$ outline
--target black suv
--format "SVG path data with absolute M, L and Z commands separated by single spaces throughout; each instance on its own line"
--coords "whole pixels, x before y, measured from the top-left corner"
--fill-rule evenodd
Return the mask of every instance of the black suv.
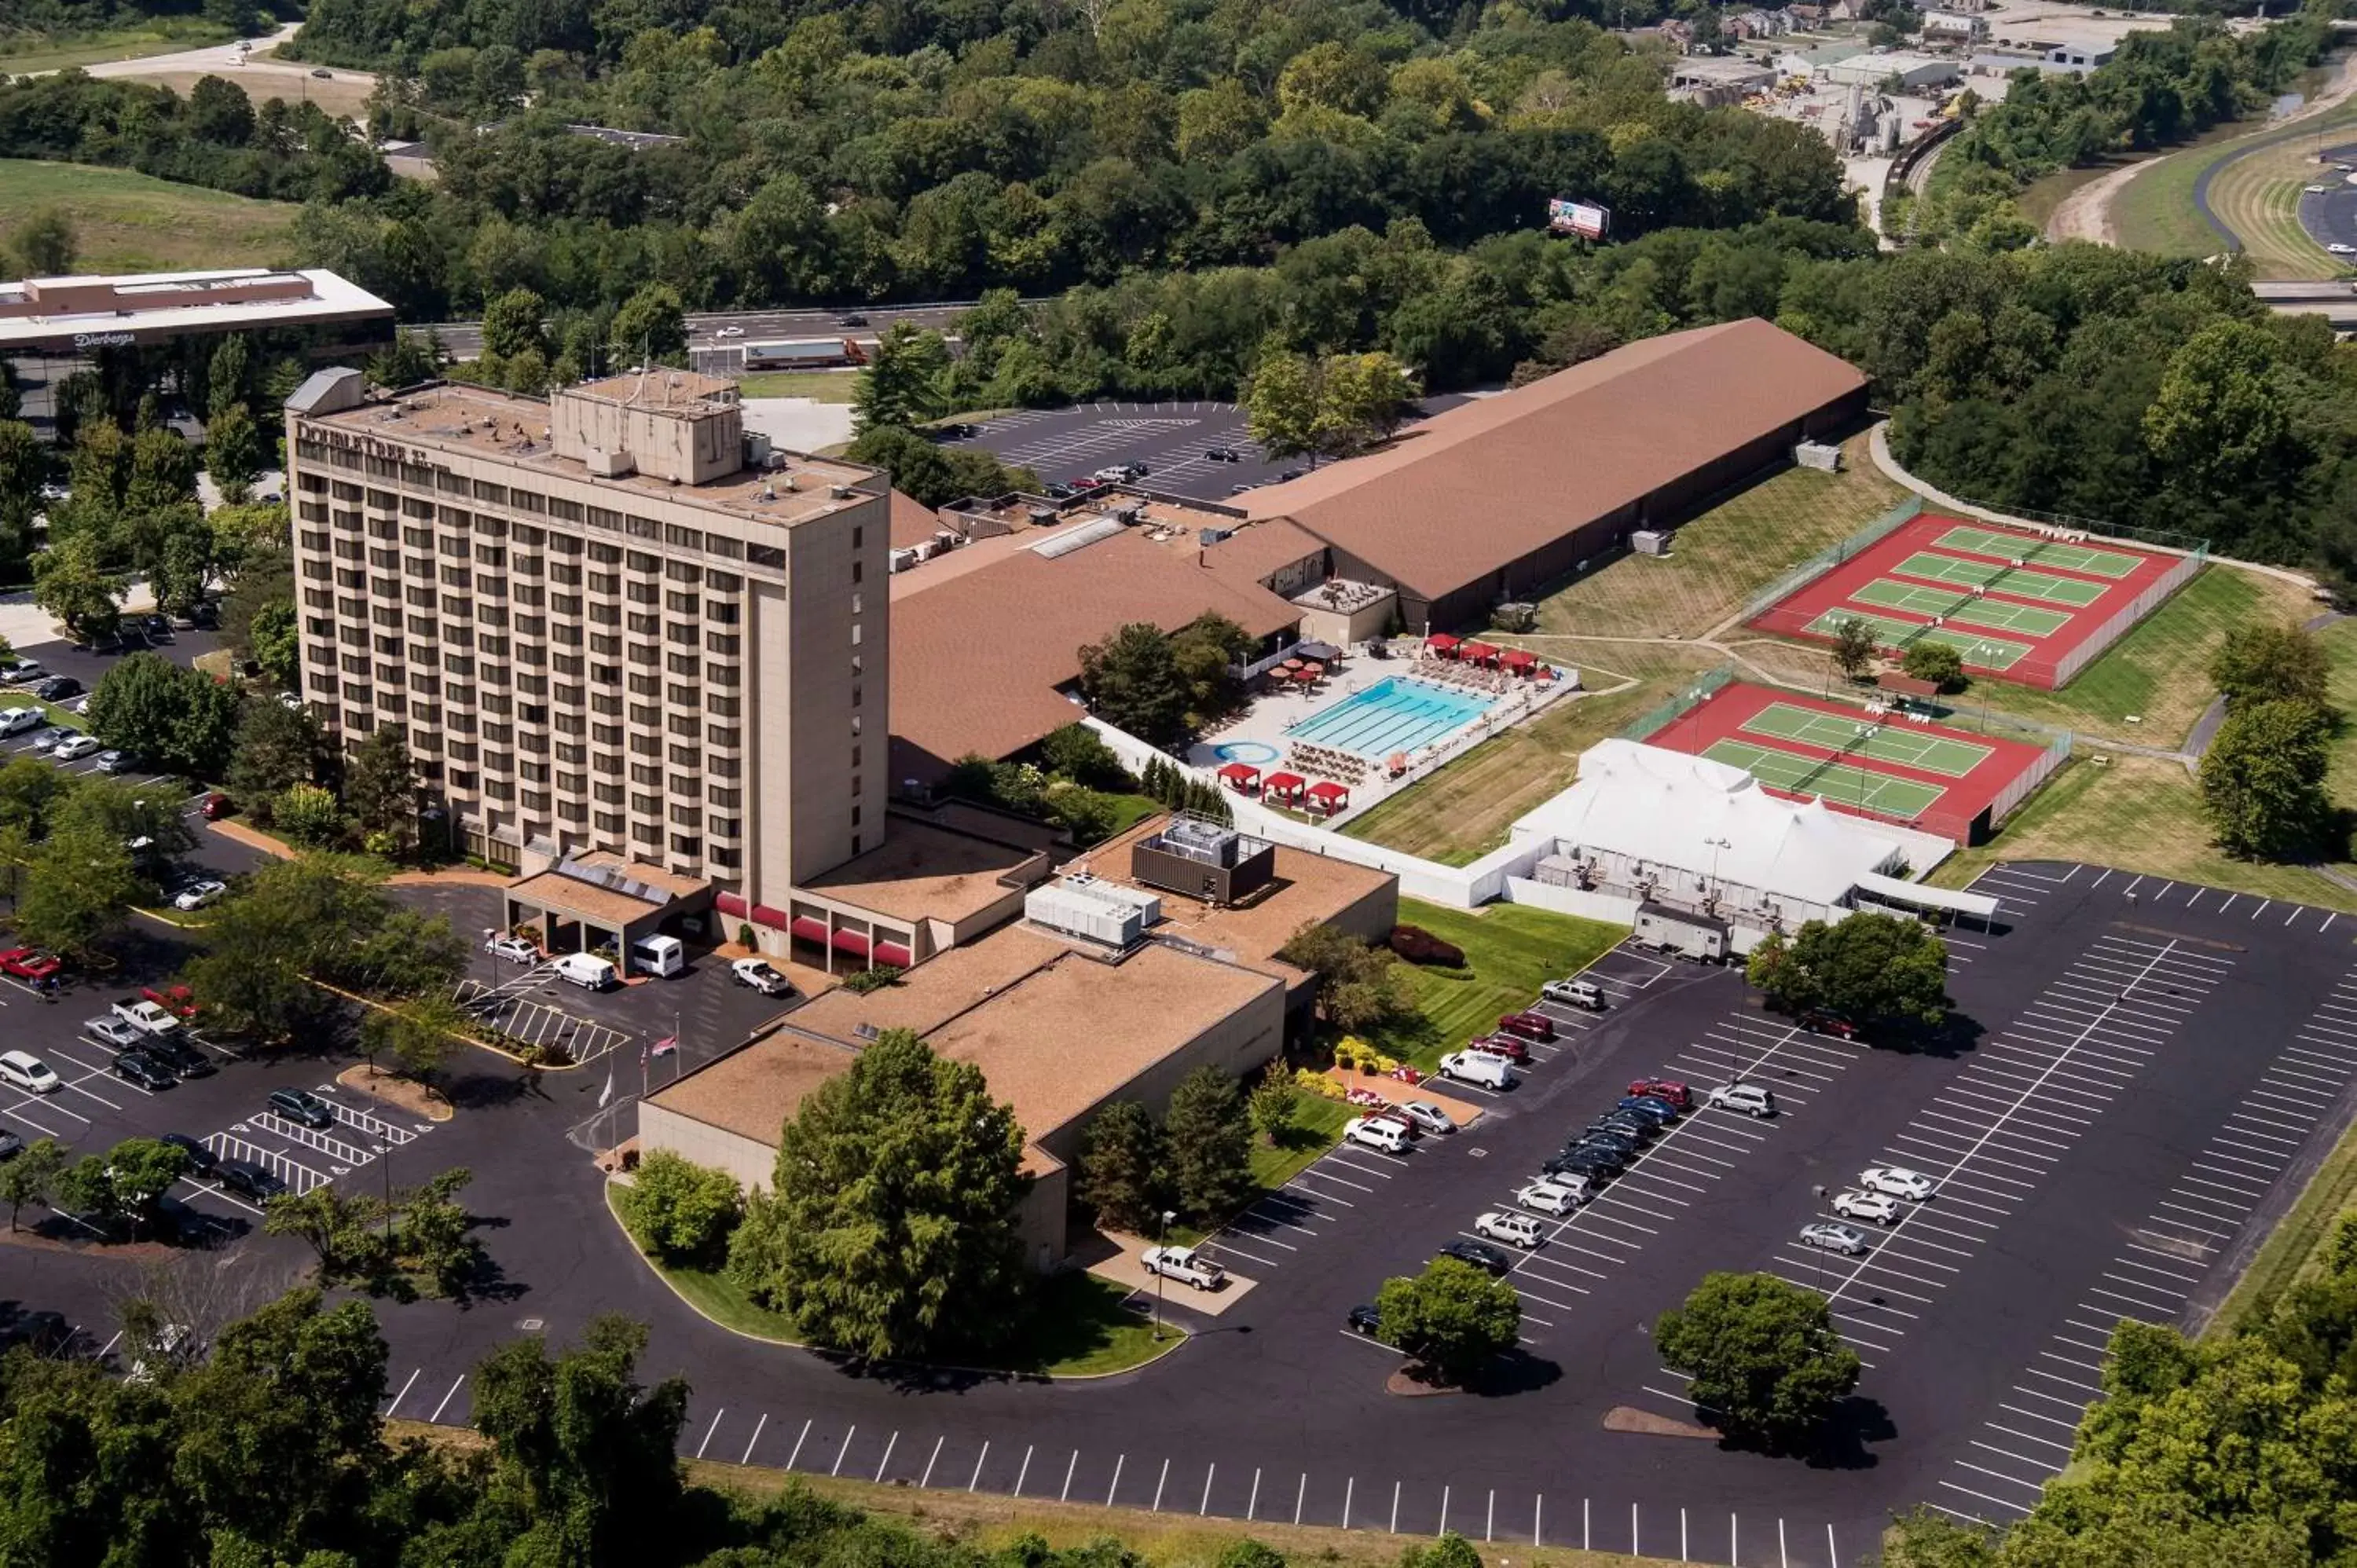
M 211 1076 L 217 1069 L 213 1062 L 204 1052 L 177 1034 L 152 1037 L 138 1047 L 139 1051 L 166 1067 L 182 1079 Z
M 265 1202 L 290 1190 L 287 1184 L 280 1177 L 262 1165 L 245 1160 L 231 1159 L 219 1161 L 213 1172 L 224 1186 L 257 1201 Z
M 167 1090 L 175 1086 L 178 1080 L 167 1069 L 138 1049 L 119 1053 L 113 1060 L 113 1070 L 118 1078 L 152 1091 Z
M 272 1090 L 267 1098 L 270 1111 L 314 1130 L 331 1128 L 337 1123 L 332 1108 L 317 1096 L 298 1089 L 283 1087 Z
M 1371 1338 L 1381 1338 L 1381 1319 L 1378 1308 L 1371 1304 L 1361 1304 L 1351 1308 L 1346 1319 L 1347 1326 L 1351 1331 Z
M 158 1135 L 156 1141 L 181 1150 L 187 1157 L 188 1168 L 192 1175 L 210 1175 L 220 1163 L 219 1156 L 210 1147 L 192 1136 L 178 1133 L 166 1133 Z
M 1512 1265 L 1506 1254 L 1497 1248 L 1477 1240 L 1459 1239 L 1443 1245 L 1439 1250 L 1440 1255 L 1448 1257 L 1501 1276 L 1509 1273 Z

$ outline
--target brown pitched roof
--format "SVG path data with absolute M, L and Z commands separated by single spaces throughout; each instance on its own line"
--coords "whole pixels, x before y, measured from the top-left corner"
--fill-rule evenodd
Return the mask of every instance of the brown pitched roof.
M 913 548 L 929 542 L 942 528 L 933 510 L 895 488 L 889 494 L 889 544 L 896 549 Z
M 1435 598 L 1486 575 L 1864 386 L 1865 376 L 1847 363 L 1756 317 L 1641 340 L 1523 388 L 1462 404 L 1407 431 L 1384 450 L 1314 471 L 1299 479 L 1247 492 L 1241 501 L 1254 518 L 1286 517 L 1417 593 Z
M 1198 549 L 1155 542 L 1135 528 L 1052 557 L 1022 548 L 985 566 L 893 601 L 891 694 L 895 777 L 937 779 L 949 763 L 970 753 L 1003 758 L 1083 714 L 1056 689 L 1078 678 L 1080 649 L 1126 624 L 1144 620 L 1173 631 L 1207 612 L 1219 612 L 1260 638 L 1298 622 L 1301 612 L 1244 573 L 1201 564 Z M 1230 547 L 1212 546 L 1204 561 Z

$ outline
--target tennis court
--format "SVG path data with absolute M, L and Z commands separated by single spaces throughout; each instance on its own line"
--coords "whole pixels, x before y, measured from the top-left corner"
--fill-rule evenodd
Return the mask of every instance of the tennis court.
M 1966 597 L 1961 600 L 1952 591 L 1900 583 L 1888 578 L 1879 578 L 1856 587 L 1849 596 L 1857 602 L 1978 626 L 1985 626 L 2042 639 L 2060 631 L 2072 619 L 2068 613 L 1993 599 Z
M 2145 556 L 2050 540 L 2029 538 L 2021 533 L 1960 525 L 1949 529 L 1935 542 L 1936 547 L 2012 560 L 2017 558 L 2113 579 L 2123 579 L 2135 574 L 2145 563 Z
M 1971 773 L 1994 754 L 1994 748 L 1889 725 L 1870 725 L 1867 722 L 1779 701 L 1744 721 L 1744 731 L 1823 747 L 1837 752 L 1847 750 L 1873 759 L 1959 779 Z M 1872 731 L 1861 743 L 1860 735 L 1870 727 Z
M 1903 649 L 1921 641 L 1943 642 L 1959 650 L 1968 666 L 1996 671 L 2007 670 L 2030 653 L 2029 647 L 1946 627 L 1928 627 L 1923 623 L 1865 614 L 1844 606 L 1825 611 L 1803 628 L 1805 634 L 1834 639 L 1842 622 L 1855 618 L 1867 623 L 1886 647 Z
M 1993 585 L 2002 579 L 2001 591 L 2007 596 L 2082 607 L 2092 606 L 2104 596 L 2107 585 L 1971 558 L 1918 552 L 1890 569 L 1898 575 L 1966 587 Z
M 1944 790 L 1938 787 L 1731 739 L 1714 741 L 1701 755 L 1710 759 L 1745 769 L 1767 786 L 1792 793 L 1819 796 L 1833 803 L 1852 806 L 1904 821 L 1913 821 L 1938 801 Z

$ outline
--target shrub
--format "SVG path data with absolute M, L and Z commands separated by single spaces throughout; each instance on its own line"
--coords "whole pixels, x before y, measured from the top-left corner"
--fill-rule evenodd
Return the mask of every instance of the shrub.
M 671 1151 L 658 1150 L 642 1155 L 632 1185 L 620 1189 L 616 1202 L 632 1236 L 646 1251 L 666 1262 L 716 1259 L 742 1213 L 742 1197 L 736 1180 L 724 1172 L 697 1165 Z
M 315 784 L 296 783 L 282 792 L 273 805 L 273 823 L 297 843 L 315 848 L 329 846 L 341 838 L 346 828 L 340 807 L 332 792 Z
M 1415 926 L 1402 924 L 1394 926 L 1388 940 L 1389 949 L 1400 958 L 1412 963 L 1459 968 L 1465 967 L 1465 955 L 1461 949 Z
M 848 976 L 843 983 L 845 987 L 857 994 L 866 994 L 896 983 L 904 971 L 899 966 L 879 963 Z

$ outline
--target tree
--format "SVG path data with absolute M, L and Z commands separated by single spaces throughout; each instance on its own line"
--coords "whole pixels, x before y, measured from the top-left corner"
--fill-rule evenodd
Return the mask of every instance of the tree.
M 311 977 L 342 987 L 404 999 L 448 985 L 464 961 L 466 947 L 443 917 L 425 917 L 399 907 L 385 894 L 371 864 L 325 854 L 263 863 L 237 889 L 212 908 L 206 949 L 188 964 L 181 978 L 222 1028 L 273 1040 L 290 1038 L 317 1026 L 332 1007 L 332 998 L 311 984 Z M 427 1018 L 429 1010 L 415 1010 L 413 1018 Z
M 1314 369 L 1307 357 L 1273 344 L 1265 344 L 1245 392 L 1244 405 L 1250 435 L 1272 459 L 1308 454 L 1318 450 L 1319 399 Z
M 346 1191 L 332 1184 L 321 1184 L 302 1194 L 285 1193 L 269 1200 L 263 1226 L 266 1234 L 297 1238 L 313 1250 L 318 1283 L 325 1288 L 368 1278 L 379 1273 L 386 1262 L 382 1227 L 386 1217 L 382 1201 L 371 1194 Z
M 978 1069 L 940 1058 L 909 1030 L 887 1030 L 863 1050 L 849 1070 L 819 1087 L 783 1126 L 772 1197 L 753 1201 L 732 1242 L 729 1270 L 759 1300 L 791 1316 L 819 1342 L 867 1359 L 919 1356 L 954 1343 L 988 1344 L 1012 1325 L 1024 1294 L 1025 1273 L 1016 1212 L 1030 1180 L 1021 1171 L 1024 1133 L 1007 1107 L 992 1100 Z
M 2142 420 L 2147 445 L 2166 473 L 2195 494 L 2222 497 L 2244 489 L 2263 489 L 2280 483 L 2305 457 L 2295 408 L 2296 392 L 2283 364 L 2275 334 L 2256 322 L 2228 319 L 2207 324 L 2175 349 Z
M 2213 656 L 2208 670 L 2212 680 L 2229 704 L 2285 701 L 2307 702 L 2321 709 L 2327 702 L 2330 669 L 2322 645 L 2314 635 L 2297 624 L 2260 624 L 2232 627 Z
M 78 234 L 72 222 L 64 211 L 52 206 L 37 209 L 20 223 L 12 244 L 23 276 L 29 278 L 70 274 L 78 251 Z
M 1137 781 L 1130 776 L 1113 749 L 1092 730 L 1082 723 L 1072 723 L 1049 734 L 1040 743 L 1040 757 L 1051 771 L 1092 789 L 1126 791 L 1135 789 Z
M 896 321 L 883 332 L 867 365 L 856 374 L 854 399 L 856 427 L 863 432 L 877 427 L 912 426 L 940 415 L 946 409 L 945 382 L 951 361 L 945 341 L 939 331 L 917 327 L 906 321 Z
M 1179 666 L 1170 638 L 1149 621 L 1124 625 L 1104 640 L 1084 646 L 1080 650 L 1080 688 L 1094 713 L 1107 724 L 1152 745 L 1165 747 L 1184 736 L 1192 693 Z
M 392 1057 L 401 1073 L 422 1084 L 429 1084 L 458 1047 L 458 1036 L 472 1021 L 451 998 L 430 991 L 393 1005 L 370 1009 L 361 1019 L 361 1047 L 372 1066 L 380 1057 Z
M 267 464 L 270 454 L 264 432 L 242 403 L 232 403 L 213 415 L 207 427 L 204 455 L 206 469 L 225 498 L 242 502 Z
M 1141 1234 L 1156 1234 L 1165 1195 L 1165 1155 L 1163 1133 L 1141 1102 L 1117 1100 L 1103 1106 L 1092 1119 L 1085 1133 L 1080 1157 L 1076 1197 L 1104 1227 Z
M 464 1167 L 452 1167 L 398 1195 L 394 1205 L 398 1214 L 394 1243 L 397 1259 L 404 1266 L 425 1275 L 441 1295 L 462 1298 L 483 1266 L 482 1250 L 471 1232 L 476 1220 L 456 1196 L 471 1182 L 471 1172 Z
M 7 1203 L 10 1212 L 9 1230 L 17 1230 L 21 1208 L 28 1204 L 48 1205 L 64 1171 L 72 1160 L 68 1149 L 52 1138 L 43 1137 L 25 1147 L 16 1157 L 0 1165 L 0 1202 Z
M 539 294 L 526 288 L 515 288 L 487 303 L 481 324 L 481 348 L 484 355 L 502 361 L 530 352 L 547 358 L 554 351 L 545 328 L 546 303 Z
M 1179 629 L 1170 639 L 1171 655 L 1188 691 L 1186 723 L 1189 731 L 1198 731 L 1213 719 L 1233 709 L 1241 699 L 1241 685 L 1231 671 L 1249 661 L 1257 650 L 1256 640 L 1234 621 L 1208 611 Z
M 317 720 L 307 708 L 290 708 L 275 701 L 259 700 L 247 703 L 237 730 L 225 782 L 231 795 L 243 804 L 260 826 L 270 826 L 275 798 L 296 784 L 315 782 L 323 747 Z
M 644 1326 L 610 1315 L 591 1320 L 578 1345 L 553 1359 L 535 1336 L 511 1340 L 479 1363 L 473 1380 L 473 1423 L 494 1447 L 497 1482 L 522 1501 L 528 1524 L 503 1560 L 519 1563 L 574 1564 L 663 1562 L 675 1555 L 672 1534 L 683 1485 L 677 1445 L 690 1391 L 683 1379 L 671 1378 L 649 1390 L 638 1381 L 637 1364 L 646 1347 Z
M 1330 456 L 1349 455 L 1392 435 L 1415 403 L 1415 392 L 1404 368 L 1387 353 L 1337 354 L 1325 362 L 1319 381 L 1319 403 L 1316 422 L 1318 448 Z
M 371 852 L 398 855 L 406 854 L 415 843 L 418 812 L 416 772 L 401 725 L 382 725 L 350 750 L 346 765 L 342 803 L 360 831 L 371 840 Z
M 2295 860 L 2314 850 L 2322 841 L 2332 810 L 2323 789 L 2330 764 L 2330 719 L 2316 704 L 2302 700 L 2273 700 L 2233 706 L 2199 765 L 2203 806 L 2217 844 L 2243 859 Z
M 1943 693 L 1960 690 L 1965 682 L 1961 651 L 1951 644 L 1925 639 L 1919 641 L 1907 650 L 1901 661 L 1902 672 L 1912 678 L 1932 682 Z
M 1274 1065 L 1249 1094 L 1247 1107 L 1250 1123 L 1272 1146 L 1284 1147 L 1297 1125 L 1300 1109 L 1297 1091 L 1285 1080 L 1281 1063 Z
M 1413 983 L 1389 949 L 1374 947 L 1334 927 L 1311 922 L 1295 932 L 1277 954 L 1285 961 L 1318 976 L 1318 1010 L 1329 1025 L 1346 1033 L 1358 1034 L 1380 1029 L 1414 1013 L 1415 1003 Z
M 618 362 L 648 364 L 683 362 L 687 349 L 687 335 L 683 306 L 678 293 L 667 284 L 656 283 L 642 286 L 616 311 L 608 333 Z
M 1879 638 L 1872 627 L 1860 618 L 1853 616 L 1843 618 L 1835 628 L 1835 642 L 1831 653 L 1834 663 L 1846 680 L 1861 680 L 1872 667 L 1879 652 Z
M 1173 1090 L 1163 1128 L 1177 1201 L 1181 1211 L 1206 1224 L 1224 1219 L 1243 1206 L 1254 1188 L 1251 1168 L 1251 1126 L 1237 1080 L 1209 1063 L 1189 1072 Z
M 1520 1297 L 1511 1283 L 1452 1257 L 1432 1259 L 1421 1275 L 1393 1277 L 1383 1283 L 1376 1303 L 1384 1338 L 1424 1365 L 1437 1380 L 1461 1385 L 1473 1380 L 1496 1358 L 1514 1347 L 1520 1332 Z
M 91 696 L 87 715 L 91 733 L 108 746 L 128 751 L 170 769 L 199 778 L 217 778 L 228 761 L 239 717 L 239 698 L 234 689 L 216 682 L 201 672 L 173 664 L 154 652 L 141 651 L 118 660 L 102 677 Z
M 52 832 L 81 828 L 124 843 L 144 839 L 143 854 L 158 861 L 177 858 L 193 850 L 199 841 L 172 790 L 148 788 L 120 779 L 93 777 L 80 779 L 62 795 L 48 815 Z
M 1732 1441 L 1781 1449 L 1798 1444 L 1818 1431 L 1835 1405 L 1856 1387 L 1861 1370 L 1859 1358 L 1839 1338 L 1824 1297 L 1771 1274 L 1715 1272 L 1707 1274 L 1681 1306 L 1664 1313 L 1654 1326 L 1654 1343 L 1664 1362 L 1686 1374 L 1695 1404 L 1712 1413 L 1723 1434 Z
M 149 893 L 121 838 L 85 825 L 57 829 L 41 845 L 27 870 L 16 901 L 16 935 L 25 942 L 79 959 L 90 956 L 104 938 L 120 928 L 133 905 Z
M 0 765 L 0 827 L 21 830 L 28 840 L 37 840 L 45 835 L 54 804 L 68 791 L 68 778 L 53 767 L 31 756 L 17 756 Z
M 1937 1026 L 1946 1017 L 1944 943 L 1917 918 L 1862 910 L 1833 924 L 1811 919 L 1789 941 L 1777 932 L 1756 947 L 1748 963 L 1747 977 L 1778 1010 L 1795 1014 L 1813 1009 L 1831 1010 L 1862 1026 L 1905 1023 Z
M 343 839 L 348 826 L 340 806 L 331 790 L 308 783 L 297 783 L 287 788 L 271 803 L 271 817 L 275 826 L 296 843 L 315 849 L 331 846 Z
M 641 1156 L 630 1185 L 618 1188 L 616 1202 L 627 1227 L 643 1249 L 666 1263 L 717 1260 L 742 1212 L 742 1195 L 736 1180 L 726 1172 L 697 1165 L 669 1150 L 657 1150 Z
M 244 333 L 230 333 L 218 339 L 206 365 L 206 403 L 209 418 L 217 419 L 232 408 L 246 405 L 252 393 L 254 369 L 252 339 Z
M 79 532 L 34 559 L 36 604 L 61 622 L 76 639 L 105 638 L 119 626 L 121 611 L 118 600 L 124 587 L 122 577 L 102 568 L 100 558 L 101 542 Z
M 158 1201 L 188 1168 L 189 1157 L 186 1149 L 154 1139 L 135 1137 L 117 1143 L 105 1155 L 106 1174 L 117 1209 L 133 1222 L 135 1236 L 142 1224 L 152 1219 Z

